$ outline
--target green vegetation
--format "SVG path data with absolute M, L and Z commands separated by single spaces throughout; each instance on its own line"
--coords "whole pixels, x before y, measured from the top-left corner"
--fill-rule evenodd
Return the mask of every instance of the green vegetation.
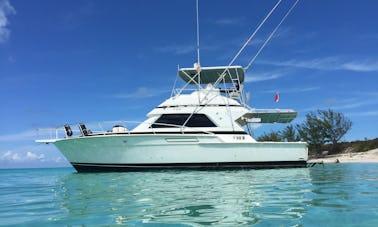
M 264 141 L 283 142 L 291 142 L 300 141 L 300 138 L 294 126 L 290 125 L 284 129 L 284 130 L 276 132 L 273 131 L 268 133 L 265 133 L 256 139 L 259 141 Z
M 330 143 L 333 145 L 332 150 L 336 149 L 336 145 L 345 134 L 351 129 L 352 123 L 348 118 L 341 113 L 336 112 L 329 109 L 330 110 L 318 110 L 316 115 L 314 112 L 312 112 L 306 115 L 306 121 L 296 126 L 301 139 L 304 141 L 308 142 L 310 150 L 320 151 L 324 145 Z
M 366 140 L 362 141 L 356 141 L 351 144 L 353 144 L 353 148 L 355 148 L 355 150 L 362 152 L 370 150 L 377 148 L 378 148 L 378 138 L 375 139 L 371 140 L 364 139 Z
M 352 123 L 347 117 L 342 114 L 329 109 L 330 110 L 319 110 L 316 112 L 311 112 L 306 115 L 306 120 L 302 124 L 290 125 L 281 131 L 264 134 L 256 139 L 259 141 L 285 141 L 289 142 L 296 141 L 304 141 L 308 143 L 310 151 L 314 155 L 319 154 L 327 145 L 327 150 L 336 153 L 340 151 L 339 149 L 338 143 L 345 134 L 350 130 Z
M 295 126 L 290 125 L 285 128 L 285 129 L 280 132 L 280 137 L 281 135 L 282 141 L 292 142 L 299 141 L 300 141 L 300 139 L 299 135 L 294 127 Z
M 256 139 L 259 141 L 266 141 L 281 142 L 282 140 L 280 132 L 273 132 L 273 131 L 267 134 L 265 133 Z
M 333 154 L 343 152 L 353 153 L 354 152 L 363 152 L 378 148 L 378 138 L 375 139 L 370 140 L 366 139 L 361 141 L 345 142 L 336 143 L 338 144 L 334 147 L 333 144 L 328 144 L 324 145 L 322 149 L 325 150 L 329 151 L 333 149 Z

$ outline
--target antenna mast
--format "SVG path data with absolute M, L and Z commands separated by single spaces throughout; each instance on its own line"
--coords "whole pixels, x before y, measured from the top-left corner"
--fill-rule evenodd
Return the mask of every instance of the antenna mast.
M 197 30 L 197 62 L 198 66 L 197 66 L 199 70 L 200 64 L 200 48 L 199 31 L 199 12 L 198 8 L 199 8 L 198 0 L 196 0 L 196 14 Z M 197 71 L 199 71 L 198 69 Z

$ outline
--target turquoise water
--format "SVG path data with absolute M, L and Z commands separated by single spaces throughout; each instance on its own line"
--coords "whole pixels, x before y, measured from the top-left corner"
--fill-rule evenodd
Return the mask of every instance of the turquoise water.
M 235 171 L 178 171 L 81 174 L 74 173 L 74 169 L 42 169 L 0 170 L 0 226 L 115 226 L 119 225 L 132 226 L 200 226 L 204 225 L 227 226 L 378 226 L 378 164 L 330 164 L 306 169 L 245 170 Z

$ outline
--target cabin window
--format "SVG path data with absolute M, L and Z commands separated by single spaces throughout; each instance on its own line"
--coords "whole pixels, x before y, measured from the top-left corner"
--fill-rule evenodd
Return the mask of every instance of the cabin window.
M 175 125 L 182 126 L 188 118 L 189 118 L 190 114 L 164 114 L 158 118 L 155 122 L 155 123 L 151 125 L 151 128 L 172 128 L 176 126 L 171 126 L 171 125 Z M 202 114 L 193 114 L 188 121 L 185 126 L 190 127 L 216 127 L 216 126 L 206 115 Z M 163 125 L 165 124 L 171 124 L 169 125 Z

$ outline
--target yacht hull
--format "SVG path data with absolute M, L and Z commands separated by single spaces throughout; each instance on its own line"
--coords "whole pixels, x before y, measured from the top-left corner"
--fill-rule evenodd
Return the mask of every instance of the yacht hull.
M 70 138 L 55 141 L 54 143 L 63 154 L 78 172 L 109 171 L 139 171 L 169 169 L 216 169 L 267 168 L 306 167 L 308 155 L 307 144 L 300 142 L 230 142 L 218 135 L 189 135 L 185 134 L 169 135 L 136 135 L 129 134 L 125 135 L 105 135 Z M 240 138 L 240 135 L 236 135 L 235 138 Z

